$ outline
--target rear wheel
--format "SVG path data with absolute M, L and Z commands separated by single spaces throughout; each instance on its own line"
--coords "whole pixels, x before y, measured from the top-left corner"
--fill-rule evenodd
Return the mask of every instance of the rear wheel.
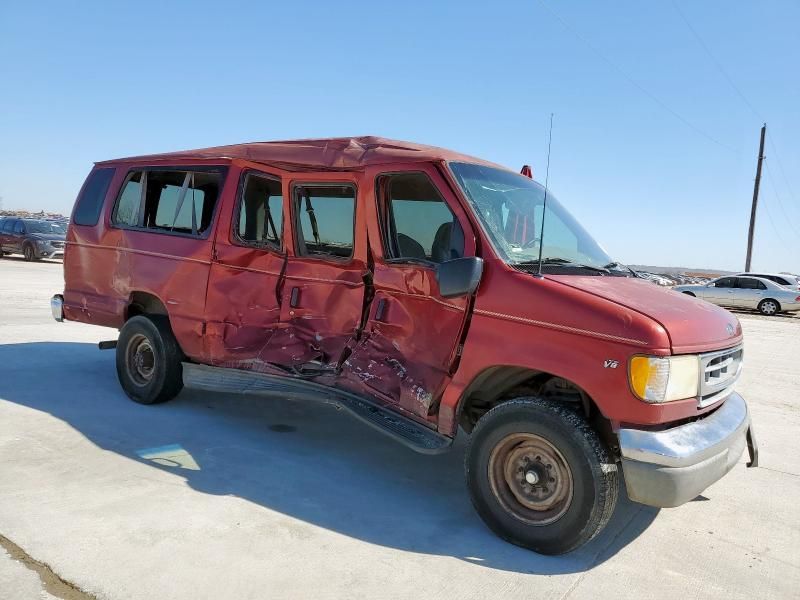
M 167 401 L 175 397 L 183 388 L 182 373 L 182 365 L 183 355 L 169 325 L 168 318 L 161 316 L 135 316 L 128 320 L 121 330 L 116 349 L 116 368 L 120 383 L 127 395 L 133 400 L 142 404 L 154 404 Z
M 510 542 L 546 554 L 560 554 L 568 552 L 591 540 L 605 527 L 615 508 L 618 492 L 617 466 L 597 434 L 580 414 L 565 404 L 527 397 L 508 401 L 492 409 L 480 419 L 470 439 L 465 464 L 467 482 L 473 504 L 483 520 L 496 534 Z
M 758 309 L 763 315 L 772 316 L 776 314 L 780 311 L 780 307 L 777 301 L 770 299 L 766 299 L 759 302 Z

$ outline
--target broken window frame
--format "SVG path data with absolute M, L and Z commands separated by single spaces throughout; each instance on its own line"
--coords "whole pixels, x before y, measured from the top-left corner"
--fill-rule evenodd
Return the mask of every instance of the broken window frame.
M 354 260 L 356 239 L 356 228 L 358 205 L 358 187 L 353 181 L 337 181 L 328 181 L 293 182 L 291 188 L 291 214 L 292 232 L 294 240 L 294 252 L 296 258 L 308 258 L 348 264 Z M 305 237 L 302 230 L 301 217 L 302 212 L 307 210 L 304 206 L 304 197 L 301 191 L 307 188 L 350 188 L 353 192 L 352 243 L 349 256 L 339 256 L 331 253 L 317 252 L 309 253 L 306 248 Z
M 232 239 L 236 245 L 263 250 L 270 250 L 280 254 L 285 254 L 284 235 L 284 225 L 286 221 L 285 206 L 283 191 L 283 183 L 280 176 L 255 169 L 245 169 L 241 172 L 237 187 L 237 196 L 231 225 L 232 233 Z M 270 240 L 259 242 L 242 237 L 239 227 L 246 189 L 247 181 L 249 176 L 258 177 L 277 182 L 281 189 L 281 224 L 277 231 L 279 238 L 277 244 Z
M 162 235 L 204 240 L 212 236 L 222 200 L 227 179 L 228 167 L 224 165 L 161 165 L 157 166 L 138 166 L 129 168 L 116 192 L 109 225 L 113 229 L 127 230 Z M 147 193 L 148 173 L 166 171 L 192 174 L 200 172 L 215 173 L 219 176 L 219 189 L 208 225 L 202 232 L 195 233 L 148 227 L 144 226 L 145 210 L 145 199 Z M 142 173 L 141 188 L 138 210 L 137 225 L 131 225 L 117 221 L 117 213 L 122 195 L 128 183 L 136 173 Z

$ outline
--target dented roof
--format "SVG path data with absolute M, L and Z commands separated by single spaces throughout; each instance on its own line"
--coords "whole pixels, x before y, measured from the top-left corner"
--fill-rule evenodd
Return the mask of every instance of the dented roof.
M 406 162 L 461 161 L 497 166 L 487 161 L 442 148 L 372 136 L 255 142 L 124 158 L 100 162 L 96 164 L 111 164 L 121 162 L 137 162 L 160 163 L 178 160 L 241 159 L 289 170 L 356 170 L 372 165 Z

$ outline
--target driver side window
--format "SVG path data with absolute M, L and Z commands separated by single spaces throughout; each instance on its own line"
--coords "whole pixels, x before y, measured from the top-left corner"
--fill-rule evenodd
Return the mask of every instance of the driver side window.
M 715 286 L 717 288 L 734 288 L 735 286 L 736 279 L 732 277 L 727 277 L 729 278 L 725 278 L 717 280 Z
M 400 261 L 413 260 L 440 263 L 464 256 L 464 234 L 459 222 L 427 175 L 415 172 L 380 176 L 378 183 L 380 194 L 379 210 L 384 246 L 387 258 Z

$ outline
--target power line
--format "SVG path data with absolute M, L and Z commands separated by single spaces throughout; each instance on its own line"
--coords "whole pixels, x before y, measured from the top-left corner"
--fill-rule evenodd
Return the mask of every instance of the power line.
M 746 97 L 728 74 L 725 69 L 708 47 L 695 29 L 691 24 L 679 7 L 676 1 L 672 0 L 672 4 L 677 13 L 716 67 L 739 97 L 749 108 L 759 120 L 764 121 L 765 120 Z
M 765 212 L 772 227 L 777 237 L 782 244 L 786 245 L 787 243 L 779 232 L 776 226 L 769 209 L 768 205 L 765 202 L 763 205 Z
M 640 84 L 623 69 L 610 59 L 576 30 L 567 24 L 564 19 L 547 4 L 544 0 L 540 0 L 540 4 L 568 31 L 571 33 L 591 50 L 594 54 L 605 62 L 614 69 L 633 86 L 657 104 L 663 109 L 696 133 L 721 147 L 738 154 L 739 150 L 720 141 L 715 138 L 695 125 L 673 109 L 658 97 Z
M 784 170 L 782 162 L 777 151 L 777 147 L 773 140 L 770 132 L 768 130 L 767 135 L 767 139 L 778 164 L 779 169 L 783 178 L 785 184 L 791 198 L 796 201 L 796 197 L 791 186 Z
M 765 161 L 768 178 L 769 178 L 772 190 L 775 197 L 778 201 L 779 206 L 786 220 L 789 225 L 800 238 L 800 230 L 796 229 L 785 208 L 779 193 L 770 169 L 768 160 Z
M 689 30 L 715 66 L 741 100 L 759 120 L 764 121 L 766 120 L 744 94 L 724 67 L 707 45 L 680 8 L 676 0 L 672 0 L 672 4 L 675 10 Z M 777 161 L 780 172 L 790 196 L 793 200 L 796 198 L 785 171 L 775 142 L 774 141 L 771 131 L 767 131 L 767 138 L 771 149 L 771 153 Z M 776 194 L 780 202 L 776 187 L 773 180 L 772 184 Z M 769 178 L 772 180 L 771 173 Z M 781 207 L 783 211 L 783 208 L 781 201 Z M 767 168 L 769 172 L 769 166 Z

